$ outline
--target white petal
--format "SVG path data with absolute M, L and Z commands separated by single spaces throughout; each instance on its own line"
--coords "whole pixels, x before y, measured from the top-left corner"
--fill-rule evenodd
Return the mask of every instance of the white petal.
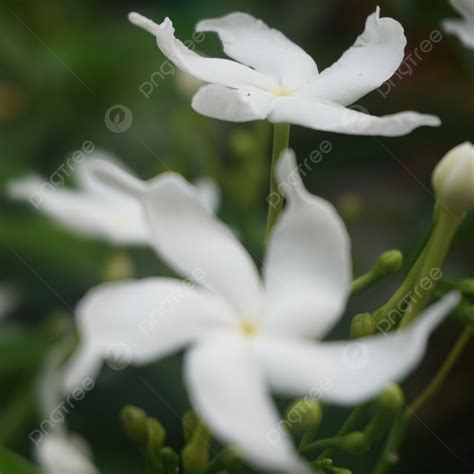
M 343 311 L 349 291 L 351 275 L 350 239 L 344 224 L 332 205 L 324 200 L 307 192 L 302 182 L 293 151 L 286 150 L 280 158 L 277 171 L 280 192 L 284 194 L 288 203 L 272 232 L 264 269 L 264 279 L 267 291 L 267 305 L 270 314 L 265 323 L 269 329 L 283 333 L 312 337 L 322 337 L 337 320 Z
M 221 197 L 221 193 L 219 188 L 216 182 L 212 179 L 203 177 L 193 182 L 198 194 L 200 199 L 203 204 L 209 211 L 213 212 L 217 212 L 220 206 Z
M 46 215 L 63 227 L 71 231 L 87 237 L 102 238 L 118 244 L 144 244 L 149 242 L 149 233 L 140 203 L 124 194 L 120 195 L 114 194 L 109 196 L 90 190 L 76 190 L 68 189 L 59 184 L 55 185 L 36 176 L 30 176 L 10 182 L 7 191 L 11 198 L 28 201 L 40 212 Z
M 145 182 L 137 178 L 114 156 L 105 152 L 96 152 L 87 160 L 80 164 L 75 171 L 75 180 L 83 189 L 90 190 L 102 194 L 112 199 L 122 199 L 126 196 L 136 197 L 140 195 L 145 186 Z
M 77 387 L 84 377 L 94 377 L 93 370 L 97 370 L 97 361 L 104 357 L 119 365 L 143 364 L 178 350 L 196 338 L 219 327 L 232 325 L 238 322 L 227 305 L 207 290 L 193 287 L 189 282 L 164 278 L 149 278 L 141 280 L 103 284 L 88 292 L 77 307 L 76 320 L 81 341 L 79 352 L 73 356 L 65 373 L 65 385 L 67 390 Z
M 285 431 L 262 378 L 255 365 L 255 361 L 251 353 L 249 339 L 231 333 L 229 334 L 217 334 L 200 342 L 197 346 L 189 351 L 186 357 L 185 376 L 191 401 L 197 412 L 214 434 L 237 449 L 250 464 L 275 471 L 300 472 L 301 465 Z
M 468 20 L 474 21 L 474 2 L 471 0 L 450 0 L 451 5 L 462 15 Z
M 367 18 L 365 30 L 357 39 L 353 46 L 345 52 L 335 64 L 321 72 L 301 93 L 312 97 L 330 101 L 343 105 L 350 105 L 359 99 L 380 86 L 394 74 L 402 61 L 404 56 L 404 50 L 407 41 L 401 24 L 392 18 L 380 18 L 380 10 L 378 6 L 376 11 Z
M 202 32 L 212 31 L 217 33 L 223 43 L 225 53 L 230 57 L 253 68 L 257 71 L 273 76 L 282 86 L 290 88 L 297 88 L 318 73 L 317 67 L 314 61 L 305 51 L 288 39 L 285 35 L 278 31 L 270 28 L 263 22 L 246 13 L 235 12 L 220 18 L 204 20 L 198 23 L 196 30 Z
M 327 401 L 342 404 L 355 404 L 375 396 L 390 382 L 398 381 L 408 374 L 421 360 L 425 352 L 428 338 L 431 332 L 459 302 L 460 298 L 457 293 L 451 293 L 426 311 L 410 326 L 402 331 L 378 335 L 347 342 L 332 342 L 314 343 L 303 341 L 268 338 L 256 338 L 255 351 L 263 371 L 274 389 L 287 395 L 312 395 Z
M 255 88 L 239 89 L 232 89 L 223 86 L 211 84 L 203 87 L 194 95 L 192 102 L 192 106 L 194 110 L 203 115 L 213 118 L 234 122 L 244 122 L 265 119 L 269 113 L 274 97 L 272 94 Z
M 92 462 L 91 455 L 88 445 L 83 439 L 76 435 L 48 433 L 40 442 L 36 448 L 36 457 L 39 464 L 44 470 L 46 474 L 98 474 L 99 472 Z
M 175 38 L 173 25 L 170 19 L 166 18 L 160 25 L 137 13 L 129 13 L 129 20 L 134 24 L 146 30 L 155 36 L 159 49 L 181 70 L 203 81 L 237 88 L 244 87 L 256 87 L 264 89 L 273 89 L 277 85 L 274 79 L 231 60 L 214 58 L 206 58 L 199 55 Z
M 474 18 L 472 21 L 468 21 L 455 19 L 442 21 L 442 26 L 447 33 L 455 34 L 466 47 L 470 48 L 474 48 Z
M 305 100 L 300 97 L 281 97 L 276 100 L 272 111 L 269 115 L 268 120 L 274 123 L 289 123 L 303 126 L 318 130 L 348 134 L 361 135 L 398 136 L 408 134 L 416 128 L 422 126 L 439 126 L 441 123 L 438 117 L 431 115 L 426 115 L 411 111 L 378 117 L 363 113 L 329 102 L 318 100 Z
M 152 241 L 157 252 L 174 268 L 185 276 L 189 277 L 226 298 L 241 315 L 252 318 L 257 316 L 261 311 L 261 299 L 262 291 L 259 276 L 254 263 L 248 254 L 229 229 L 224 225 L 200 202 L 196 190 L 180 176 L 166 172 L 144 196 L 145 206 L 152 229 Z

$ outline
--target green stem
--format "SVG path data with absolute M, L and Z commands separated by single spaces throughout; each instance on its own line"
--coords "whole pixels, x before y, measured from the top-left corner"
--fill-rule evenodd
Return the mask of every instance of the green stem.
M 425 258 L 427 247 L 425 247 L 422 251 L 409 271 L 401 285 L 385 304 L 376 310 L 373 314 L 376 322 L 378 322 L 394 310 L 398 310 L 405 299 L 416 283 L 419 272 Z
M 374 271 L 369 271 L 369 272 L 354 279 L 351 284 L 351 295 L 355 295 L 360 293 L 371 286 L 375 283 L 380 279 L 378 275 Z
M 283 207 L 283 197 L 279 191 L 278 184 L 275 173 L 276 173 L 276 167 L 282 151 L 289 147 L 290 124 L 281 123 L 277 124 L 274 124 L 274 131 L 272 156 L 270 184 L 269 205 L 266 229 L 265 242 L 268 242 L 271 231 Z
M 390 469 L 398 460 L 398 452 L 410 421 L 413 415 L 428 401 L 436 394 L 448 375 L 468 343 L 473 332 L 473 326 L 468 326 L 462 332 L 442 365 L 432 380 L 422 392 L 404 411 L 395 421 L 386 442 L 379 460 L 372 474 L 384 474 L 388 473 Z
M 361 418 L 365 413 L 368 407 L 368 404 L 363 404 L 354 408 L 344 423 L 338 431 L 336 436 L 342 436 L 354 430 L 354 429 Z M 334 453 L 334 449 L 330 448 L 326 448 L 318 457 L 317 460 L 321 460 L 325 458 L 330 457 Z
M 408 408 L 409 412 L 412 414 L 416 413 L 422 406 L 434 396 L 435 396 L 456 362 L 467 345 L 473 333 L 473 326 L 468 326 L 462 331 L 443 364 L 430 383 L 416 399 L 412 402 Z
M 414 288 L 416 294 L 410 295 L 407 309 L 400 324 L 400 328 L 406 327 L 422 310 L 427 304 L 432 293 L 436 286 L 434 281 L 433 271 L 438 270 L 441 277 L 441 267 L 445 259 L 453 239 L 464 217 L 454 214 L 441 206 L 438 206 L 437 219 L 431 236 L 428 242 L 424 258 L 417 277 L 417 282 Z
M 408 425 L 409 419 L 410 417 L 406 415 L 406 411 L 401 414 L 395 419 L 379 460 L 374 469 L 373 474 L 384 474 L 388 473 L 392 466 L 398 462 L 398 452 Z

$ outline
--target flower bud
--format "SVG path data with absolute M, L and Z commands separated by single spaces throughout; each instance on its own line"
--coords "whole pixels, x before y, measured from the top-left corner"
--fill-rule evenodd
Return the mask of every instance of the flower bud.
M 188 444 L 190 441 L 199 422 L 198 418 L 194 411 L 190 410 L 183 415 L 182 422 L 182 427 L 185 440 Z
M 351 454 L 360 454 L 364 453 L 368 451 L 370 447 L 368 440 L 363 432 L 353 432 L 346 435 L 341 438 L 341 441 L 339 446 L 341 450 Z
M 433 173 L 432 180 L 434 189 L 438 199 L 442 205 L 447 207 L 454 212 L 458 214 L 463 214 L 474 209 L 474 147 L 470 142 L 466 142 L 450 150 L 438 164 Z
M 380 394 L 376 400 L 376 406 L 378 410 L 382 410 L 386 412 L 397 412 L 404 402 L 404 394 L 402 390 L 398 384 L 392 383 L 386 387 L 384 391 Z
M 354 316 L 351 322 L 350 335 L 351 339 L 356 339 L 374 334 L 376 331 L 376 323 L 375 319 L 371 313 L 361 313 Z
M 184 468 L 187 474 L 197 474 L 202 473 L 205 469 L 209 461 L 209 450 L 201 443 L 191 442 L 184 447 L 181 453 L 181 457 Z
M 288 427 L 291 433 L 298 435 L 310 430 L 316 430 L 320 425 L 322 418 L 322 411 L 320 403 L 316 400 L 307 398 L 302 399 L 298 399 L 291 403 L 287 410 L 285 418 Z
M 177 453 L 170 447 L 165 447 L 160 450 L 160 457 L 162 469 L 163 474 L 179 474 L 179 457 Z
M 146 431 L 147 435 L 146 444 L 147 451 L 151 454 L 157 454 L 162 447 L 164 443 L 166 436 L 166 432 L 163 426 L 156 419 L 152 418 L 147 418 L 146 423 Z
M 146 442 L 147 436 L 147 417 L 145 411 L 133 405 L 125 405 L 120 412 L 120 417 L 124 431 L 129 438 L 136 442 L 141 444 Z
M 399 270 L 403 263 L 403 254 L 398 250 L 394 249 L 385 252 L 380 255 L 378 259 L 373 268 L 373 271 L 379 276 L 384 276 Z

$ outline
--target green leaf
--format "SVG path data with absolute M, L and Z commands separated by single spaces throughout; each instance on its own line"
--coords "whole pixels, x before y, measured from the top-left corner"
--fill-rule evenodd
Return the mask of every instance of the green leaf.
M 5 448 L 0 446 L 0 472 L 5 474 L 9 473 L 20 474 L 40 474 L 41 472 L 38 468 L 20 456 L 13 452 Z

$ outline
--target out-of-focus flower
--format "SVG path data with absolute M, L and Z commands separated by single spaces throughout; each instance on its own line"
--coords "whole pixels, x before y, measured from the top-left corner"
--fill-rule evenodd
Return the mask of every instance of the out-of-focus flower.
M 466 142 L 455 147 L 446 154 L 436 167 L 433 173 L 433 187 L 436 193 L 438 199 L 442 205 L 457 213 L 463 213 L 468 212 L 474 209 L 474 145 L 468 142 Z
M 47 433 L 36 448 L 36 458 L 38 463 L 46 474 L 99 474 L 99 472 L 91 460 L 92 455 L 89 447 L 83 438 L 75 434 L 63 433 Z
M 18 299 L 17 293 L 12 287 L 7 284 L 0 284 L 0 321 L 4 319 L 14 308 L 16 306 Z
M 64 357 L 64 348 L 60 346 L 51 350 L 45 360 L 39 377 L 37 386 L 38 406 L 43 417 L 50 422 L 41 425 L 47 427 L 40 438 L 36 439 L 34 452 L 36 460 L 46 474 L 100 474 L 93 462 L 92 452 L 86 440 L 74 433 L 69 432 L 65 420 L 52 423 L 51 420 L 54 414 L 61 416 L 63 408 L 61 387 L 63 376 L 60 365 Z
M 384 336 L 363 338 L 355 342 L 318 342 L 338 321 L 345 307 L 351 281 L 350 241 L 341 219 L 329 203 L 309 193 L 303 186 L 293 153 L 287 150 L 279 160 L 277 173 L 280 190 L 288 202 L 271 235 L 262 280 L 252 259 L 230 231 L 200 202 L 195 188 L 178 175 L 166 172 L 140 192 L 121 171 L 106 163 L 96 172 L 96 176 L 139 197 L 143 202 L 150 223 L 154 248 L 165 261 L 187 279 L 151 278 L 101 285 L 90 291 L 79 304 L 76 314 L 81 343 L 65 370 L 65 388 L 72 391 L 84 377 L 96 377 L 104 358 L 128 359 L 128 363 L 145 364 L 190 345 L 185 362 L 185 377 L 191 400 L 199 415 L 214 433 L 233 446 L 252 464 L 271 470 L 297 472 L 304 468 L 285 430 L 279 430 L 279 416 L 270 397 L 271 390 L 290 396 L 316 395 L 322 400 L 343 404 L 353 404 L 374 396 L 390 382 L 401 378 L 417 364 L 423 355 L 429 334 L 458 302 L 458 294 L 451 294 L 430 308 L 406 330 Z
M 378 118 L 346 107 L 380 86 L 394 74 L 403 59 L 406 40 L 402 26 L 392 18 L 381 18 L 378 9 L 367 18 L 365 30 L 335 64 L 319 73 L 316 64 L 308 54 L 278 31 L 270 28 L 264 22 L 244 13 L 233 13 L 221 18 L 204 20 L 197 24 L 197 32 L 217 32 L 223 43 L 225 53 L 234 60 L 202 57 L 175 38 L 173 24 L 168 17 L 159 25 L 135 12 L 129 15 L 130 21 L 153 34 L 161 51 L 181 70 L 209 84 L 201 88 L 194 97 L 192 103 L 194 109 L 204 115 L 223 120 L 238 122 L 266 119 L 274 123 L 291 123 L 315 129 L 348 134 L 394 136 L 403 135 L 420 126 L 439 126 L 441 121 L 436 117 L 409 111 Z
M 452 34 L 455 34 L 466 47 L 474 49 L 474 0 L 450 0 L 451 5 L 462 15 L 463 19 L 447 19 L 442 22 L 442 25 L 445 31 Z
M 65 228 L 83 236 L 104 239 L 116 244 L 135 245 L 148 245 L 150 240 L 148 228 L 141 204 L 127 194 L 98 182 L 91 176 L 90 169 L 96 159 L 104 160 L 116 163 L 121 167 L 125 169 L 114 156 L 104 152 L 98 152 L 76 165 L 70 172 L 78 186 L 75 190 L 64 187 L 64 182 L 55 185 L 53 178 L 47 181 L 35 175 L 11 181 L 7 187 L 7 194 L 14 199 L 29 201 L 38 211 L 43 213 Z M 202 178 L 198 185 L 201 199 L 215 211 L 219 203 L 219 192 L 214 182 Z M 143 181 L 131 177 L 137 185 L 143 185 Z

